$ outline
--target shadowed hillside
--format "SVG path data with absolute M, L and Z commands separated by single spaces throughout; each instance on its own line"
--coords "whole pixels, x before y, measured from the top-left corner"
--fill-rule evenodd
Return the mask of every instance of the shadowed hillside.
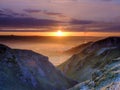
M 64 90 L 71 87 L 76 84 L 76 82 L 69 79 L 64 75 L 49 62 L 47 57 L 34 52 L 30 50 L 26 50 L 12 49 L 4 45 L 0 44 L 0 90 Z

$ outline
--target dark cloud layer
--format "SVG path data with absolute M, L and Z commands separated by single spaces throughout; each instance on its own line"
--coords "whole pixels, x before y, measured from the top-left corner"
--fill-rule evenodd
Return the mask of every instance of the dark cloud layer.
M 34 30 L 0 30 L 0 32 L 51 32 L 51 30 L 46 30 L 48 29 L 44 30 L 36 30 L 32 29 Z
M 0 26 L 3 27 L 27 27 L 25 28 L 35 27 L 50 26 L 54 26 L 58 24 L 59 23 L 61 22 L 53 20 L 45 19 L 39 19 L 30 17 L 23 13 L 17 13 L 10 9 L 1 9 L 0 12 Z M 32 10 L 31 11 L 30 9 L 25 11 L 29 12 L 39 12 L 42 10 Z
M 19 13 L 12 11 L 14 10 L 3 8 L 5 9 L 1 9 L 0 12 L 0 18 L 1 16 L 6 17 L 10 16 L 15 17 L 25 17 L 26 16 L 27 18 L 28 15 L 24 13 Z
M 75 20 L 71 20 L 70 23 L 73 24 L 92 24 L 96 22 L 89 20 L 79 20 L 73 19 Z
M 40 19 L 30 18 L 26 18 L 12 17 L 0 17 L 0 26 L 5 27 L 35 27 L 48 26 L 53 26 L 57 24 L 59 22 L 57 21 L 52 20 Z

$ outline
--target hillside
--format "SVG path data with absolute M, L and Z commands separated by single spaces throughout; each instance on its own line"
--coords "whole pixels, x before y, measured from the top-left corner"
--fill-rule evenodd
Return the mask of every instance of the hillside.
M 94 42 L 89 46 L 85 48 L 85 49 L 78 53 L 73 55 L 71 58 L 59 66 L 60 69 L 69 77 L 75 80 L 78 80 L 79 82 L 83 82 L 83 81 L 91 79 L 92 77 L 93 72 L 94 72 L 101 69 L 103 67 L 107 64 L 111 62 L 114 59 L 120 57 L 120 37 L 110 37 Z
M 69 89 L 67 90 L 120 90 L 120 57 L 119 57 L 115 59 L 114 59 L 109 63 L 107 64 L 99 70 L 98 70 L 92 74 L 92 78 L 91 79 L 84 82 L 80 83 Z
M 26 50 L 12 49 L 7 46 L 0 44 L 0 90 L 64 90 L 71 87 L 77 83 L 78 82 L 72 81 L 74 80 L 69 79 L 64 75 L 49 62 L 47 57 L 34 52 L 29 50 Z
M 69 55 L 73 54 L 76 54 L 82 51 L 86 48 L 90 46 L 93 42 L 88 42 L 77 46 L 65 51 L 64 54 L 71 54 Z

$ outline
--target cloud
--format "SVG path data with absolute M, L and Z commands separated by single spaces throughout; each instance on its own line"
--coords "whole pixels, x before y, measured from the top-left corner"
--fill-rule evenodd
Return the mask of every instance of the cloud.
M 108 26 L 102 29 L 102 31 L 106 31 L 115 32 L 120 32 L 120 25 L 119 24 L 115 24 L 115 25 Z
M 43 10 L 31 9 L 24 9 L 25 12 L 30 13 L 38 13 L 42 11 Z
M 22 11 L 28 12 L 26 13 L 37 14 L 35 13 L 39 14 L 43 14 L 48 16 L 52 16 L 63 17 L 67 17 L 61 13 L 48 11 L 46 10 L 34 9 L 25 9 Z
M 46 27 L 55 26 L 61 23 L 63 22 L 61 22 L 56 20 L 50 19 L 43 19 L 31 17 L 27 15 L 28 14 L 14 12 L 13 10 L 9 9 L 1 9 L 0 12 L 0 27 L 5 28 L 9 27 L 22 28 L 20 27 L 27 28 L 32 28 L 34 27 L 39 28 Z M 44 14 L 49 15 L 54 15 L 52 16 L 56 15 L 60 15 L 63 16 L 59 13 L 56 13 L 44 11 L 42 11 Z M 41 12 L 41 10 L 30 10 L 27 9 L 24 11 L 33 13 L 37 12 Z
M 50 0 L 51 2 L 60 3 L 65 3 L 78 1 L 80 0 Z
M 38 30 L 32 29 L 34 30 L 24 29 L 25 30 L 19 29 L 20 30 L 14 29 L 13 30 L 7 29 L 9 30 L 5 29 L 0 29 L 0 32 L 51 32 L 51 30 L 46 29 Z
M 5 16 L 9 16 L 5 14 L 0 12 L 0 17 Z
M 90 24 L 97 23 L 95 21 L 87 20 L 78 20 L 74 19 L 69 22 L 69 23 L 74 25 L 77 24 Z
M 112 0 L 101 0 L 104 1 L 114 1 Z
M 0 12 L 3 12 L 3 10 L 0 10 Z
M 93 22 L 93 24 L 91 20 L 90 24 L 88 21 L 86 24 L 86 19 L 85 21 L 79 22 L 77 22 L 77 24 L 72 23 L 74 24 L 69 24 L 71 25 L 67 27 L 66 30 L 72 32 L 120 32 L 120 25 L 118 23 L 114 23 L 102 22 Z
M 46 11 L 48 10 L 43 10 L 43 13 L 50 16 L 54 16 L 63 17 L 67 17 L 61 13 L 51 12 Z
M 28 15 L 27 14 L 14 12 L 13 10 L 6 8 L 2 9 L 0 11 L 0 16 L 2 16 L 7 17 L 5 16 L 9 17 L 7 16 L 18 17 L 27 17 Z
M 3 27 L 37 27 L 50 26 L 54 26 L 58 24 L 59 22 L 60 24 L 60 22 L 53 20 L 42 19 L 38 19 L 27 17 L 0 17 L 0 26 Z
M 118 1 L 119 3 L 119 0 L 85 0 L 87 1 L 83 0 L 49 0 L 52 2 L 59 3 L 63 3 L 76 2 L 97 2 L 95 1 L 103 2 L 101 1 L 110 2 L 110 1 L 117 2 Z
M 25 28 L 44 28 L 42 27 L 46 28 L 55 27 L 58 25 L 63 25 L 64 27 L 68 27 L 64 30 L 66 31 L 83 32 L 85 31 L 90 32 L 120 32 L 120 25 L 115 23 L 114 25 L 114 23 L 110 24 L 111 23 L 100 22 L 89 20 L 85 19 L 87 20 L 82 19 L 84 20 L 75 19 L 71 19 L 71 21 L 65 21 L 65 20 L 62 22 L 56 20 L 50 19 L 46 19 L 42 18 L 44 19 L 33 18 L 24 13 L 18 13 L 10 9 L 0 9 L 0 27 L 6 28 L 7 27 L 22 28 L 20 27 Z M 52 16 L 63 17 L 67 17 L 62 13 L 54 12 L 46 10 L 38 9 L 25 9 L 23 10 L 29 14 L 32 13 L 41 13 L 45 15 Z M 26 31 L 31 31 L 31 32 L 33 31 L 38 32 L 43 30 L 23 30 Z M 14 31 L 16 30 L 12 30 L 10 31 Z M 43 31 L 45 31 L 44 29 Z

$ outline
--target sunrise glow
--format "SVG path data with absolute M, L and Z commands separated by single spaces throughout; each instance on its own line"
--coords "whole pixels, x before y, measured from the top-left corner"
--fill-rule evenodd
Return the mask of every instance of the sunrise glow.
M 63 36 L 64 34 L 60 29 L 58 32 L 57 30 L 56 36 Z

